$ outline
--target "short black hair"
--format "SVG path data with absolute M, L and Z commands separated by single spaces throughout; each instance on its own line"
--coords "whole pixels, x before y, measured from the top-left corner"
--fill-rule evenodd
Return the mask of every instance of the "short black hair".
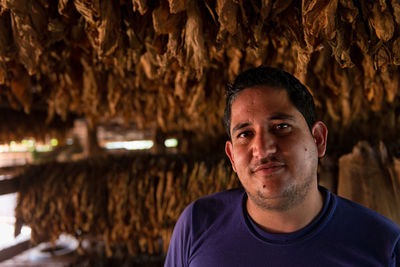
M 231 108 L 233 103 L 238 95 L 242 90 L 258 86 L 266 86 L 286 91 L 292 104 L 296 107 L 306 120 L 310 131 L 316 120 L 315 104 L 312 96 L 305 86 L 296 78 L 290 74 L 280 69 L 270 67 L 258 66 L 260 67 L 250 69 L 238 75 L 233 84 L 228 84 L 226 92 L 226 104 L 224 112 L 224 125 L 228 134 L 229 138 L 231 138 L 230 130 L 231 122 Z

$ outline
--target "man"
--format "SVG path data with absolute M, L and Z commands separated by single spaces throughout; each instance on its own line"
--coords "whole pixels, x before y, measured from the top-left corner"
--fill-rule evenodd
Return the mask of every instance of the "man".
M 378 266 L 400 266 L 400 228 L 392 222 L 380 215 L 355 203 L 332 194 L 328 190 L 317 185 L 318 158 L 325 154 L 327 135 L 327 129 L 323 122 L 316 120 L 314 104 L 311 95 L 299 81 L 288 73 L 275 68 L 259 67 L 242 73 L 228 89 L 224 120 L 230 140 L 226 142 L 225 150 L 243 187 L 219 193 L 196 200 L 185 209 L 175 227 L 166 260 L 165 266 Z

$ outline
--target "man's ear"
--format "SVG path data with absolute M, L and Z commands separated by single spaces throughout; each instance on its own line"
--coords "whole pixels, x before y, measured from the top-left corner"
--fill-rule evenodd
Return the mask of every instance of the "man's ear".
M 225 147 L 225 151 L 230 160 L 233 170 L 236 172 L 236 169 L 234 161 L 233 152 L 233 145 L 231 141 L 226 141 Z
M 312 134 L 315 142 L 317 146 L 318 153 L 318 157 L 322 157 L 325 155 L 327 142 L 327 137 L 328 131 L 326 126 L 322 121 L 318 121 L 316 122 L 315 122 L 312 128 Z

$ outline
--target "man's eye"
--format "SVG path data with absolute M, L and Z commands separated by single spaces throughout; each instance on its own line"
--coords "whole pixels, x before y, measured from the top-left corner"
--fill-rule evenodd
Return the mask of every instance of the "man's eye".
M 280 130 L 288 128 L 290 126 L 287 124 L 278 124 L 274 127 L 279 130 Z
M 245 131 L 240 133 L 239 133 L 237 137 L 238 138 L 246 138 L 250 136 L 251 134 L 251 132 L 249 131 Z
M 291 127 L 290 125 L 285 123 L 280 123 L 282 124 L 277 124 L 273 126 L 273 130 L 278 133 L 289 133 L 291 131 Z

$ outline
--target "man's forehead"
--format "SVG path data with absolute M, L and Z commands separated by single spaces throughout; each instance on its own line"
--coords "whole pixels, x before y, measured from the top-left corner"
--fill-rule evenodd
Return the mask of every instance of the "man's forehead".
M 240 98 L 244 96 L 249 99 L 254 98 L 258 98 L 262 95 L 265 95 L 278 98 L 285 99 L 289 99 L 288 94 L 286 90 L 282 88 L 272 87 L 265 85 L 257 85 L 259 86 L 250 87 L 246 88 L 239 92 L 236 96 L 232 98 L 232 105 Z
M 247 88 L 243 90 L 234 98 L 232 102 L 231 107 L 232 113 L 235 110 L 245 108 L 251 108 L 252 105 L 256 105 L 262 106 L 266 108 L 272 107 L 277 107 L 281 105 L 288 106 L 293 106 L 287 94 L 286 90 L 265 86 L 259 86 L 255 87 Z
M 256 114 L 260 114 L 265 122 L 276 120 L 289 120 L 294 121 L 298 118 L 299 112 L 295 106 L 291 102 L 288 97 L 286 90 L 279 88 L 275 88 L 261 86 L 249 88 L 242 91 L 237 97 L 232 106 L 231 120 L 232 132 L 237 129 L 241 128 L 245 125 L 252 125 L 252 117 Z

